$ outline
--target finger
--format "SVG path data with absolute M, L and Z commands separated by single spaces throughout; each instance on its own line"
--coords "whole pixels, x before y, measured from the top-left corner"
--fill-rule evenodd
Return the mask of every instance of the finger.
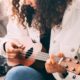
M 54 54 L 50 54 L 50 59 L 54 59 L 55 55 L 54 57 Z
M 51 64 L 51 60 L 49 59 L 47 59 L 46 64 Z
M 14 53 L 5 53 L 7 54 L 7 58 L 12 58 L 10 59 L 15 58 L 16 58 L 16 54 Z
M 16 53 L 23 52 L 23 49 L 19 48 L 15 48 L 11 47 L 5 52 L 10 53 Z
M 57 56 L 60 58 L 64 57 L 64 54 L 61 52 L 59 52 Z
M 54 59 L 56 57 L 52 54 L 50 54 L 50 60 L 52 64 L 55 64 L 56 63 Z
M 12 43 L 13 47 L 19 48 L 23 47 L 23 44 L 16 40 Z
M 79 74 L 80 72 L 80 66 L 78 66 L 77 71 Z
M 24 51 L 25 47 L 23 44 L 20 45 L 16 47 L 23 49 Z
M 24 50 L 25 48 L 25 46 L 23 45 L 20 47 L 18 47 Z
M 17 53 L 23 53 L 23 49 L 20 48 L 16 49 L 15 50 L 13 47 L 12 52 Z

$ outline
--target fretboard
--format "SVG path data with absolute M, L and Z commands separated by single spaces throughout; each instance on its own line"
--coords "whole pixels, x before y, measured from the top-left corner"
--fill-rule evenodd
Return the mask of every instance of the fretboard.
M 40 52 L 36 55 L 35 59 L 43 61 L 45 61 L 49 58 L 49 54 L 44 52 Z M 55 56 L 54 58 L 57 63 L 60 59 L 59 57 Z

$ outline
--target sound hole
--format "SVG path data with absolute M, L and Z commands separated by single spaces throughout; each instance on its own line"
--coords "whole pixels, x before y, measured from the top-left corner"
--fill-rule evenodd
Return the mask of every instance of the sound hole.
M 26 58 L 28 58 L 32 55 L 33 51 L 33 47 L 31 48 L 26 52 L 25 57 Z

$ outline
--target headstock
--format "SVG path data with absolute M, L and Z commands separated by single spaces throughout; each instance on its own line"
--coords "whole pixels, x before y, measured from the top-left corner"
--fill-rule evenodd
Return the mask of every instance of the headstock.
M 67 71 L 74 73 L 77 75 L 80 75 L 80 61 L 76 59 L 72 59 L 67 57 L 63 59 L 61 63 L 61 65 L 65 67 Z

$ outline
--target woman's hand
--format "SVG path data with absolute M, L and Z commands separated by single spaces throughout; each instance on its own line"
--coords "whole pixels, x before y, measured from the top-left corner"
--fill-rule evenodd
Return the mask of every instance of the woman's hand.
M 5 47 L 6 53 L 8 58 L 15 58 L 19 53 L 23 53 L 24 48 L 25 48 L 23 44 L 22 44 L 17 40 L 10 40 L 6 42 Z
M 61 66 L 61 65 L 56 62 L 55 63 L 54 57 L 56 57 L 52 54 L 50 54 L 50 58 L 46 61 L 45 66 L 46 70 L 48 73 L 52 73 L 56 72 L 63 73 L 65 70 L 65 68 Z M 63 55 L 64 54 L 59 54 L 58 57 L 62 57 Z

